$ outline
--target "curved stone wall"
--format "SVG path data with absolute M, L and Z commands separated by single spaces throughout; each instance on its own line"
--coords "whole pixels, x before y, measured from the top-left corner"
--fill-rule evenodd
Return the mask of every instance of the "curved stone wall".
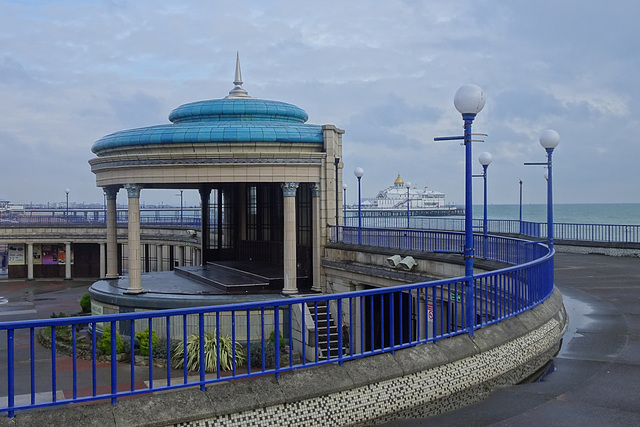
M 285 373 L 278 379 L 273 376 L 263 376 L 246 380 L 209 385 L 205 392 L 196 389 L 142 396 L 138 398 L 122 400 L 116 406 L 106 403 L 19 414 L 14 419 L 17 425 L 156 426 L 177 425 L 184 426 L 209 425 L 363 425 L 406 417 L 434 415 L 482 400 L 497 386 L 515 384 L 536 373 L 558 350 L 568 321 L 560 292 L 556 289 L 549 299 L 535 308 L 516 317 L 476 331 L 473 338 L 462 335 L 385 354 L 345 362 L 343 366 L 332 364 Z M 5 418 L 0 421 L 0 426 L 12 421 Z

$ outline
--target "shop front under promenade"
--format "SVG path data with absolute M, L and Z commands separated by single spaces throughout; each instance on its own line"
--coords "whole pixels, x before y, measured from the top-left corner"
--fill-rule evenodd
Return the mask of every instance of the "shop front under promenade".
M 0 242 L 7 245 L 9 257 L 7 272 L 9 279 L 50 279 L 63 278 L 68 280 L 76 278 L 106 278 L 109 255 L 106 250 L 107 242 L 105 224 L 88 222 L 31 224 L 25 222 L 16 224 L 4 223 L 0 226 Z M 175 267 L 197 265 L 202 257 L 198 238 L 189 226 L 151 225 L 142 225 L 141 230 L 141 240 L 140 247 L 142 272 L 172 271 Z M 126 224 L 117 227 L 118 242 L 115 256 L 118 275 L 126 274 L 128 267 L 128 245 Z

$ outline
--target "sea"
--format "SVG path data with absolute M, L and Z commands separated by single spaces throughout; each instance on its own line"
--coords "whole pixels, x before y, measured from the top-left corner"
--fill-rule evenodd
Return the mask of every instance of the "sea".
M 640 203 L 574 204 L 561 204 L 555 203 L 553 213 L 554 223 L 602 224 L 625 225 L 640 225 Z M 520 204 L 490 204 L 487 208 L 487 219 L 506 219 L 519 220 Z M 543 223 L 547 221 L 547 204 L 522 204 L 522 220 Z M 483 205 L 473 205 L 473 218 L 478 219 L 483 218 Z

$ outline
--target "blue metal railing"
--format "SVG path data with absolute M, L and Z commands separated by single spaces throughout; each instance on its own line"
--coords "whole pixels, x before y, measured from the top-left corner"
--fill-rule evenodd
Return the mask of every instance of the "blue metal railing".
M 474 275 L 474 319 L 465 319 L 464 277 L 363 291 L 285 299 L 274 301 L 73 318 L 64 318 L 0 323 L 7 339 L 0 338 L 1 366 L 6 359 L 6 380 L 0 375 L 0 412 L 6 411 L 11 418 L 19 410 L 109 398 L 114 404 L 119 397 L 193 386 L 204 388 L 207 384 L 268 374 L 279 376 L 282 372 L 329 363 L 337 363 L 430 342 L 464 333 L 469 320 L 475 329 L 518 314 L 544 301 L 553 291 L 553 253 L 544 245 L 510 238 L 489 236 L 487 257 L 513 265 L 505 269 Z M 363 244 L 391 248 L 429 251 L 460 252 L 463 238 L 459 233 L 410 230 L 362 229 Z M 147 368 L 142 368 L 133 337 L 146 328 L 164 340 L 155 343 L 149 339 Z M 357 237 L 357 228 L 332 226 L 330 241 L 352 243 Z M 107 344 L 111 355 L 99 362 L 100 332 L 110 326 L 110 339 Z M 38 346 L 36 337 L 48 332 L 51 342 L 49 351 Z M 115 356 L 119 338 L 113 330 L 125 338 L 125 356 Z M 62 357 L 55 351 L 63 345 L 71 348 L 69 357 Z M 205 360 L 214 360 L 215 370 L 206 372 Z M 157 368 L 153 364 L 168 359 L 167 367 Z M 190 345 L 196 342 L 198 349 L 189 355 Z M 231 364 L 221 373 L 224 361 Z M 192 358 L 198 362 L 188 370 Z M 186 349 L 180 357 L 180 348 Z M 83 351 L 87 360 L 81 358 Z
M 96 217 L 89 216 L 61 215 L 13 215 L 11 216 L 0 216 L 0 227 L 44 226 L 49 226 L 53 225 L 58 226 L 73 226 L 90 225 L 105 226 L 105 221 L 104 216 Z M 184 216 L 181 218 L 175 215 L 152 215 L 148 216 L 140 216 L 140 222 L 144 225 L 167 225 L 191 227 L 201 227 L 201 221 L 199 216 Z M 125 225 L 128 221 L 128 213 L 120 211 L 117 214 L 117 223 Z
M 556 240 L 567 240 L 624 243 L 640 243 L 640 225 L 592 224 L 564 223 L 554 223 L 554 235 Z M 0 227 L 5 227 L 31 225 L 81 225 L 92 224 L 97 225 L 104 224 L 105 220 L 104 213 L 99 211 L 96 215 L 35 215 L 31 212 L 23 214 L 0 215 Z M 547 228 L 547 223 L 514 220 L 488 219 L 487 224 L 488 232 L 502 234 L 518 234 L 536 238 L 546 238 Z M 430 230 L 464 231 L 464 218 L 436 217 L 410 217 L 411 229 Z M 191 210 L 181 217 L 177 214 L 147 215 L 141 215 L 141 223 L 149 225 L 169 225 L 191 227 L 200 227 L 201 221 L 200 216 Z M 406 228 L 407 222 L 406 217 L 362 217 L 363 227 L 384 228 Z M 117 210 L 117 223 L 126 224 L 128 220 L 127 210 Z M 346 217 L 344 225 L 357 226 L 358 217 Z M 481 231 L 483 226 L 482 219 L 473 219 L 474 230 Z
M 588 241 L 599 242 L 626 243 L 640 243 L 640 225 L 594 224 L 562 223 L 554 223 L 554 240 L 561 240 Z M 528 221 L 491 219 L 487 223 L 488 232 L 502 234 L 518 234 L 536 238 L 547 238 L 547 223 L 541 223 Z M 420 217 L 411 217 L 410 224 L 412 229 L 454 231 L 464 231 L 464 218 Z M 363 217 L 363 227 L 386 228 L 390 227 L 397 228 L 406 228 L 407 222 L 406 218 L 383 218 Z M 481 231 L 483 226 L 482 219 L 473 219 L 474 230 Z M 346 217 L 345 224 L 351 226 L 357 226 L 357 217 Z

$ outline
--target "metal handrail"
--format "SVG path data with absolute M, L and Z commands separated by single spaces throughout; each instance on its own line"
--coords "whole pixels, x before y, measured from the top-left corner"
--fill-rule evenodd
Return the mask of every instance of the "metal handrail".
M 457 278 L 361 291 L 237 304 L 94 316 L 22 321 L 0 323 L 0 331 L 6 331 L 7 380 L 0 395 L 7 399 L 0 409 L 13 418 L 15 411 L 109 398 L 114 404 L 120 397 L 192 386 L 204 388 L 206 384 L 267 374 L 279 376 L 282 372 L 330 363 L 341 364 L 345 361 L 396 350 L 465 333 L 467 323 L 462 295 L 465 278 Z M 478 255 L 507 263 L 510 267 L 474 276 L 474 328 L 482 327 L 516 315 L 544 301 L 553 291 L 553 253 L 544 245 L 506 237 L 490 236 L 487 253 Z M 188 372 L 186 350 L 182 369 L 154 368 L 153 339 L 149 340 L 147 384 L 136 378 L 135 339 L 130 339 L 127 345 L 129 352 L 124 361 L 118 361 L 116 333 L 110 335 L 109 377 L 98 375 L 99 329 L 106 327 L 132 338 L 145 329 L 165 337 L 164 352 L 175 355 L 175 346 L 186 345 L 190 335 L 194 333 L 199 344 L 199 361 L 205 361 L 204 343 L 209 333 L 216 338 L 215 353 L 217 357 L 215 372 L 207 373 L 202 362 L 196 372 Z M 459 233 L 388 229 L 363 229 L 362 234 L 363 244 L 427 251 L 458 247 L 461 243 Z M 61 346 L 58 336 L 65 328 L 71 328 L 72 372 L 67 374 L 56 367 L 56 345 Z M 87 324 L 91 370 L 85 371 L 77 369 L 78 326 Z M 47 359 L 40 356 L 35 363 L 36 337 L 40 330 L 50 328 L 51 347 L 45 372 L 41 366 Z M 350 243 L 358 230 L 352 227 L 331 227 L 331 241 Z M 221 373 L 221 343 L 224 339 L 231 342 L 231 370 Z M 16 361 L 29 366 L 29 374 L 16 383 Z M 252 348 L 257 349 L 254 364 L 243 365 L 236 356 L 245 351 L 249 360 Z M 69 393 L 59 398 L 57 394 L 60 388 L 69 389 Z M 281 333 L 285 344 L 281 347 L 278 337 Z M 269 363 L 269 353 L 273 353 L 273 367 Z M 41 390 L 48 390 L 51 394 L 42 396 Z M 15 345 L 20 339 L 27 345 Z M 268 340 L 273 331 L 275 340 Z

